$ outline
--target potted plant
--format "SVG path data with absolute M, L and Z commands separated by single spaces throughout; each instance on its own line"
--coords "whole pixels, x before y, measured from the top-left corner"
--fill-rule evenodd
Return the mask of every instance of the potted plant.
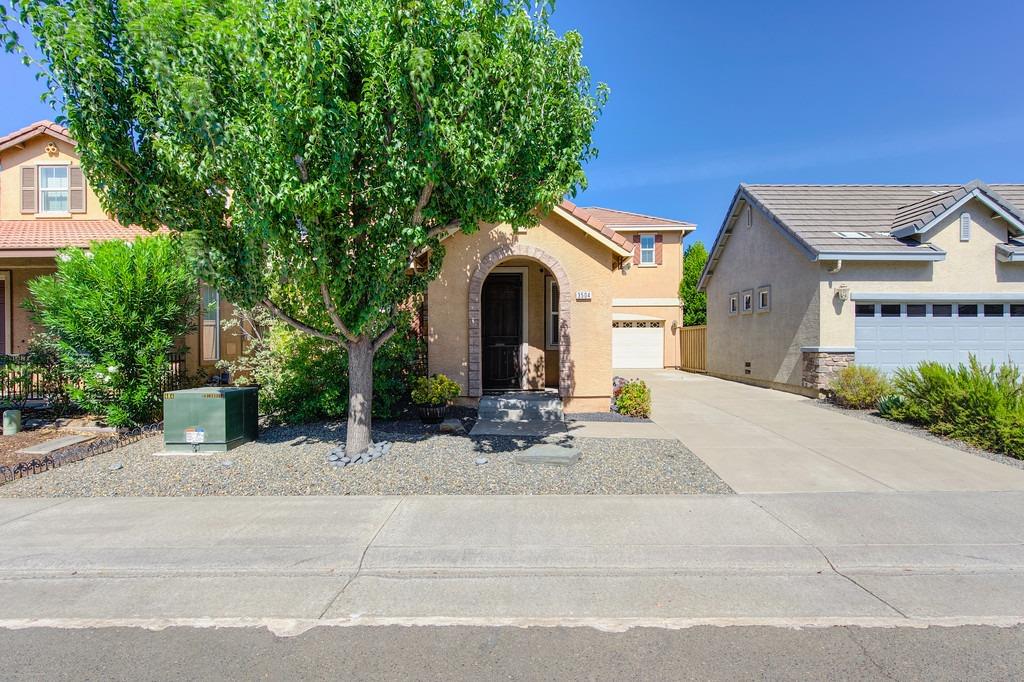
M 424 424 L 436 424 L 444 420 L 448 406 L 461 392 L 460 386 L 455 382 L 443 374 L 436 374 L 429 377 L 421 377 L 417 379 L 411 393 L 412 402 L 417 406 L 419 417 Z

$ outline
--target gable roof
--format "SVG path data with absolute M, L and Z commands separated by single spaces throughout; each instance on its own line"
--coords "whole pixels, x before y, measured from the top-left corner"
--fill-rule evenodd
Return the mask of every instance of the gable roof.
M 70 246 L 88 247 L 91 242 L 117 239 L 132 240 L 138 237 L 152 235 L 147 230 L 134 226 L 126 227 L 113 220 L 0 220 L 0 257 L 53 257 L 58 249 Z
M 740 184 L 713 246 L 699 286 L 704 289 L 715 268 L 737 219 L 747 204 L 763 212 L 782 234 L 812 261 L 827 260 L 875 260 L 888 261 L 911 260 L 943 260 L 946 253 L 932 244 L 920 242 L 912 237 L 930 229 L 952 211 L 974 198 L 981 199 L 1006 219 L 1009 225 L 1024 224 L 1024 215 L 1016 208 L 1024 205 L 1024 184 L 1006 184 L 986 185 L 977 180 L 963 185 L 811 185 Z
M 0 137 L 0 152 L 22 144 L 39 135 L 47 135 L 73 146 L 77 144 L 71 136 L 68 129 L 48 120 L 41 120 L 6 135 Z
M 638 213 L 600 207 L 584 207 L 584 209 L 591 217 L 602 222 L 606 226 L 617 231 L 624 230 L 629 231 L 633 230 L 646 229 L 661 231 L 672 231 L 693 232 L 697 226 L 693 223 L 664 218 Z M 570 202 L 562 202 L 566 204 Z

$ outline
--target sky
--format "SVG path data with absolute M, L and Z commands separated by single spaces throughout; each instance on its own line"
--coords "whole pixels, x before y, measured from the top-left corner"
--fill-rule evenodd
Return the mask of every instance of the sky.
M 954 2 L 947 0 L 769 1 L 559 0 L 552 20 L 557 31 L 578 30 L 584 39 L 584 57 L 594 79 L 608 84 L 612 94 L 594 133 L 600 156 L 586 167 L 590 186 L 573 201 L 697 222 L 696 237 L 711 245 L 739 183 L 881 183 L 1024 182 L 1024 56 L 1018 33 L 1024 22 L 1024 2 L 1017 0 Z M 42 88 L 16 56 L 0 53 L 0 133 L 56 114 L 38 100 Z

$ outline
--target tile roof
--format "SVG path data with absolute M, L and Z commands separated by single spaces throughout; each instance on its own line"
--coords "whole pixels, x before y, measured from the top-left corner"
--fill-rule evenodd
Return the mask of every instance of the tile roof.
M 578 206 L 564 199 L 558 207 L 568 213 L 591 229 L 622 249 L 632 252 L 633 244 L 631 240 L 627 240 L 624 236 L 615 231 L 596 215 L 586 208 Z
M 47 134 L 72 145 L 76 144 L 68 129 L 48 120 L 42 120 L 0 137 L 0 152 L 22 143 L 40 134 Z
M 613 229 L 620 228 L 638 228 L 643 227 L 681 230 L 689 232 L 696 229 L 696 225 L 689 222 L 664 218 L 638 213 L 599 207 L 583 207 L 584 211 L 588 212 L 591 216 L 601 221 L 607 226 Z
M 147 231 L 136 226 L 126 227 L 113 220 L 0 220 L 0 252 L 17 251 L 50 251 L 69 246 L 87 247 L 90 242 L 115 239 L 130 239 L 151 234 Z
M 938 247 L 908 237 L 920 231 L 962 199 L 975 192 L 983 194 L 1009 214 L 1024 222 L 1024 184 L 987 184 L 973 181 L 965 184 L 907 185 L 853 185 L 741 184 L 735 195 L 726 219 L 717 236 L 701 281 L 702 287 L 715 268 L 743 201 L 756 206 L 769 216 L 786 236 L 812 260 L 828 257 L 861 255 L 866 258 L 916 258 L 933 259 L 943 253 Z

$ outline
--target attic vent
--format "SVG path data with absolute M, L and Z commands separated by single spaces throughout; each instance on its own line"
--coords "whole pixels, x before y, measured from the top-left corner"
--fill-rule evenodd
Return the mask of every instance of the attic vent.
M 971 236 L 971 217 L 970 213 L 962 213 L 960 216 L 960 239 L 963 243 L 969 241 Z
M 839 231 L 833 233 L 837 236 L 844 239 L 867 239 L 871 237 L 867 234 L 862 232 L 856 231 Z

